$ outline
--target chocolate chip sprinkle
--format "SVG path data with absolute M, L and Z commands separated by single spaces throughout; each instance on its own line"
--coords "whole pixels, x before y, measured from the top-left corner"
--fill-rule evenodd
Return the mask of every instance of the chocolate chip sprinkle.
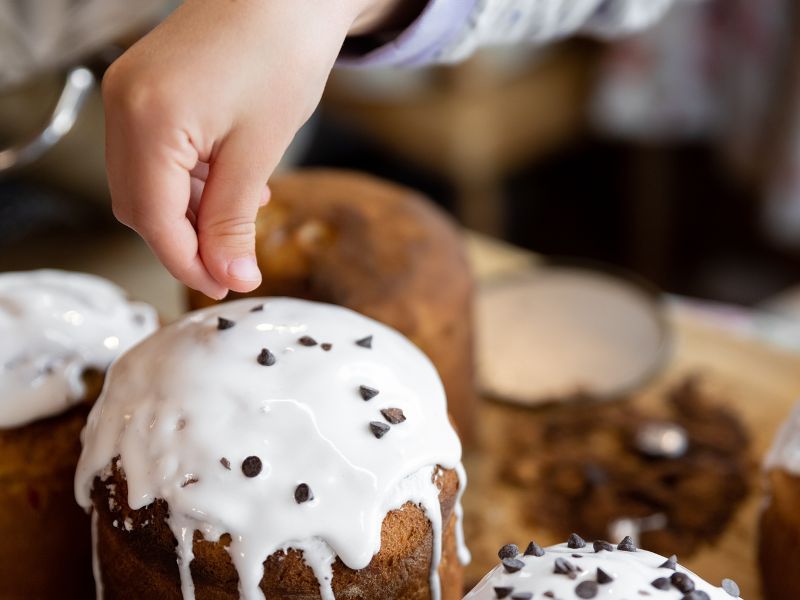
M 262 349 L 257 358 L 257 362 L 263 366 L 271 366 L 276 363 L 276 359 L 274 355 L 266 348 L 262 348 Z
M 200 480 L 196 477 L 192 475 L 191 477 L 185 480 L 181 485 L 182 489 L 183 488 L 196 483 Z
M 726 578 L 722 580 L 721 585 L 722 589 L 731 596 L 737 598 L 740 596 L 740 591 L 739 587 L 736 582 L 731 579 Z
M 585 599 L 590 599 L 596 597 L 598 593 L 598 584 L 593 581 L 587 580 L 578 584 L 575 589 L 575 592 L 578 598 Z
M 664 577 L 660 577 L 662 578 L 658 578 L 651 582 L 651 585 L 657 589 L 662 590 L 666 590 L 670 589 L 670 580 Z
M 506 544 L 500 548 L 498 552 L 498 556 L 501 560 L 507 558 L 514 558 L 519 555 L 519 551 L 518 547 L 514 544 Z
M 402 410 L 398 408 L 385 408 L 380 411 L 388 423 L 395 425 L 404 422 L 406 418 Z
M 568 547 L 572 549 L 578 549 L 586 547 L 586 543 L 577 533 L 572 533 L 569 537 L 567 544 Z
M 554 574 L 561 574 L 569 576 L 572 580 L 576 578 L 576 569 L 574 565 L 569 561 L 561 557 L 555 558 L 554 569 Z
M 503 599 L 509 596 L 513 591 L 514 587 L 493 587 L 497 599 Z
M 531 541 L 528 545 L 524 553 L 524 556 L 532 556 L 539 557 L 544 556 L 545 552 L 535 541 Z
M 621 542 L 617 545 L 617 549 L 621 551 L 632 552 L 636 552 L 637 549 L 630 536 L 625 536 Z
M 369 424 L 370 429 L 375 437 L 379 439 L 383 437 L 390 429 L 390 425 L 386 424 L 382 422 L 375 421 L 371 421 Z
M 501 561 L 504 568 L 508 573 L 515 573 L 519 571 L 524 568 L 525 564 L 524 562 L 516 558 L 505 558 Z
M 593 542 L 593 548 L 595 552 L 599 552 L 603 550 L 609 552 L 613 552 L 614 546 L 608 542 L 603 540 L 597 540 Z
M 317 341 L 313 338 L 309 336 L 303 336 L 298 339 L 298 343 L 299 343 L 304 346 L 308 347 L 312 347 L 318 345 Z
M 314 495 L 307 483 L 300 483 L 296 488 L 294 492 L 294 496 L 296 503 L 301 504 L 307 502 L 314 499 Z
M 670 575 L 670 581 L 673 586 L 683 593 L 687 594 L 695 589 L 695 585 L 692 579 L 684 573 L 677 572 Z
M 218 317 L 217 330 L 226 330 L 231 328 L 236 325 L 235 321 L 222 317 Z
M 669 569 L 674 571 L 677 570 L 677 564 L 678 560 L 676 555 L 671 555 L 665 562 L 661 564 L 658 568 L 664 568 Z
M 364 401 L 368 401 L 370 400 L 379 394 L 379 390 L 369 386 L 361 385 L 359 388 L 359 392 L 361 396 Z
M 258 312 L 263 311 L 264 307 L 264 305 L 263 304 L 259 304 L 250 309 L 250 312 Z
M 598 583 L 602 584 L 606 584 L 611 583 L 614 579 L 613 577 L 598 567 L 596 573 L 596 578 Z
M 683 600 L 710 600 L 710 596 L 706 592 L 698 590 L 693 590 L 693 591 L 683 596 Z
M 534 597 L 532 592 L 516 592 L 511 595 L 511 600 L 529 600 Z
M 333 345 L 330 343 L 322 343 L 321 346 L 322 350 L 327 352 L 331 350 Z
M 219 462 L 226 469 L 231 471 L 230 462 L 227 458 L 223 457 L 222 457 Z
M 241 468 L 244 475 L 250 478 L 255 477 L 259 475 L 262 469 L 262 462 L 260 458 L 256 456 L 248 456 L 242 463 Z
M 555 596 L 554 592 L 550 591 L 547 591 L 543 593 L 543 597 L 544 596 L 548 598 L 555 598 Z
M 571 554 L 571 557 L 577 559 L 581 559 L 582 557 L 582 555 L 580 554 Z
M 372 347 L 373 336 L 370 335 L 356 341 L 356 345 L 367 349 L 371 349 Z

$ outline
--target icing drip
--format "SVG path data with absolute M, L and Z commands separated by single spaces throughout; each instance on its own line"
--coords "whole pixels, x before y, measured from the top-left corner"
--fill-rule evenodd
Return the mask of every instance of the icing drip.
M 11 428 L 60 413 L 82 399 L 85 392 L 82 376 L 87 369 L 105 370 L 111 361 L 157 328 L 157 314 L 147 304 L 128 302 L 123 291 L 106 280 L 91 275 L 49 270 L 0 274 L 0 399 L 0 428 Z
M 800 475 L 800 402 L 794 408 L 790 417 L 781 427 L 765 460 L 766 470 L 779 469 L 785 470 L 795 475 Z
M 92 508 L 91 513 L 91 533 L 92 555 L 92 568 L 96 592 L 96 600 L 103 600 L 104 597 L 103 590 L 102 576 L 97 549 L 98 512 Z
M 351 569 L 364 569 L 379 550 L 381 527 L 385 514 L 409 501 L 421 505 L 433 526 L 435 545 L 431 571 L 432 594 L 437 597 L 442 528 L 438 489 L 432 478 L 436 464 L 458 472 L 464 485 L 460 443 L 448 420 L 443 387 L 430 361 L 404 337 L 384 325 L 340 307 L 294 299 L 239 300 L 193 313 L 161 330 L 111 366 L 103 393 L 91 413 L 84 435 L 84 448 L 76 475 L 76 497 L 88 509 L 93 482 L 118 454 L 128 483 L 128 504 L 136 510 L 161 497 L 170 508 L 169 525 L 178 541 L 183 598 L 193 598 L 189 560 L 192 534 L 196 529 L 213 542 L 226 532 L 232 537 L 228 550 L 239 577 L 241 598 L 259 600 L 264 559 L 276 551 L 290 547 L 304 551 L 304 558 L 318 578 L 323 599 L 332 598 L 332 565 L 337 555 Z M 295 492 L 304 483 L 311 496 L 297 501 Z M 372 335 L 371 348 L 356 342 Z
M 713 586 L 701 579 L 691 572 L 678 565 L 677 571 L 667 568 L 660 568 L 666 561 L 665 557 L 642 550 L 628 552 L 619 550 L 595 552 L 590 542 L 585 547 L 577 549 L 561 544 L 547 548 L 543 556 L 516 556 L 524 565 L 521 570 L 511 573 L 501 564 L 488 573 L 480 583 L 463 600 L 495 600 L 498 596 L 494 588 L 513 588 L 513 594 L 529 592 L 534 599 L 544 597 L 545 592 L 550 592 L 550 597 L 561 598 L 597 597 L 606 600 L 623 600 L 646 595 L 665 600 L 682 600 L 686 595 L 669 582 L 664 589 L 654 587 L 653 582 L 661 578 L 669 579 L 676 572 L 688 575 L 697 591 L 707 593 L 709 600 L 735 600 L 732 596 L 721 588 Z M 566 560 L 578 570 L 571 572 L 574 577 L 556 572 L 556 560 Z M 575 591 L 581 584 L 588 585 L 598 584 L 596 596 L 589 595 L 579 596 Z M 613 579 L 603 584 L 599 581 L 598 568 Z

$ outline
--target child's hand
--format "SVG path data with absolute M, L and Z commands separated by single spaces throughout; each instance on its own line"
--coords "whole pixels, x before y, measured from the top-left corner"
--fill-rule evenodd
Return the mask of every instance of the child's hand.
M 140 234 L 171 273 L 188 286 L 220 299 L 230 290 L 245 292 L 255 289 L 261 281 L 254 254 L 256 211 L 268 198 L 267 181 L 298 129 L 314 111 L 345 36 L 352 31 L 365 32 L 386 17 L 398 0 L 187 0 L 177 11 L 112 65 L 104 80 L 107 168 L 115 216 Z

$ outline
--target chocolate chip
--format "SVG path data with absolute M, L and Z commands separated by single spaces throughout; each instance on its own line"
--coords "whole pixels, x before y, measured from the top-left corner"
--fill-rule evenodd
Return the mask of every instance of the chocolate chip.
M 606 584 L 610 583 L 615 579 L 611 576 L 600 568 L 598 566 L 597 570 L 596 575 L 597 582 L 601 584 Z
M 593 542 L 593 547 L 595 552 L 599 552 L 603 550 L 605 551 L 612 552 L 614 549 L 613 545 L 606 541 L 601 540 L 597 540 Z
M 295 501 L 299 504 L 309 501 L 314 499 L 314 495 L 309 486 L 305 483 L 301 483 L 295 488 L 294 495 Z
M 658 568 L 665 568 L 670 569 L 674 571 L 677 569 L 677 564 L 678 560 L 676 555 L 671 555 L 665 562 L 661 564 Z
M 528 544 L 523 556 L 532 556 L 539 557 L 544 556 L 545 552 L 536 542 L 532 541 Z
M 223 457 L 220 459 L 220 463 L 225 469 L 229 470 L 231 469 L 230 465 L 230 461 L 227 458 Z
M 670 581 L 673 586 L 683 593 L 687 594 L 695 589 L 695 585 L 692 579 L 684 573 L 677 572 L 670 575 Z
M 262 349 L 257 358 L 257 362 L 263 366 L 271 366 L 276 363 L 276 359 L 274 355 L 266 348 L 262 348 Z
M 328 352 L 326 351 L 330 351 L 332 348 L 332 344 L 330 343 L 322 343 L 321 346 L 322 350 Z
M 264 305 L 263 304 L 259 304 L 250 309 L 250 312 L 258 312 L 263 311 L 264 307 Z
M 581 559 L 582 557 L 582 555 L 578 554 L 573 554 L 570 556 L 576 559 Z
M 369 334 L 369 336 L 363 338 L 356 341 L 356 345 L 357 345 L 364 348 L 371 349 L 372 347 L 373 336 Z
M 598 585 L 596 582 L 587 580 L 580 583 L 576 586 L 575 591 L 576 595 L 580 598 L 585 599 L 590 599 L 596 597 L 598 592 Z
M 379 390 L 362 384 L 359 388 L 359 392 L 361 396 L 364 401 L 368 401 L 370 400 L 379 394 Z
M 577 533 L 572 533 L 569 537 L 567 544 L 569 548 L 574 549 L 578 549 L 586 547 L 586 543 Z
M 383 437 L 390 429 L 390 425 L 380 422 L 375 421 L 371 421 L 369 426 L 374 436 L 379 439 Z
M 572 580 L 576 578 L 576 569 L 574 565 L 567 560 L 561 557 L 555 558 L 554 569 L 554 574 L 561 574 L 569 576 Z
M 710 596 L 704 591 L 695 590 L 683 596 L 682 600 L 710 600 Z
M 388 423 L 395 425 L 404 422 L 406 418 L 402 410 L 398 408 L 385 408 L 380 411 Z
M 519 571 L 524 568 L 525 564 L 524 562 L 518 559 L 514 558 L 505 558 L 501 561 L 504 568 L 508 573 L 515 573 Z
M 262 469 L 262 462 L 260 458 L 256 456 L 248 456 L 242 463 L 241 469 L 245 476 L 251 478 L 255 477 L 259 475 Z
M 312 338 L 313 337 L 307 336 L 303 336 L 298 339 L 299 343 L 304 346 L 308 347 L 312 347 L 317 345 L 317 341 Z
M 508 597 L 513 591 L 514 587 L 493 587 L 497 599 L 502 599 Z
M 498 552 L 498 556 L 501 560 L 507 558 L 514 558 L 519 555 L 519 551 L 518 547 L 514 544 L 506 544 L 500 548 Z
M 555 598 L 555 594 L 551 591 L 547 591 L 543 593 L 543 597 L 544 596 L 548 598 Z
M 658 578 L 651 582 L 651 585 L 657 589 L 662 590 L 669 590 L 671 585 L 669 579 L 662 577 Z
M 518 593 L 513 593 L 511 596 L 511 600 L 529 600 L 534 597 L 532 592 L 516 592 Z
M 636 552 L 637 549 L 633 542 L 632 538 L 630 536 L 626 536 L 617 546 L 617 549 L 621 551 L 632 552 Z
M 236 323 L 232 320 L 221 317 L 218 317 L 218 321 L 217 328 L 219 330 L 226 330 L 234 327 Z
M 181 484 L 181 487 L 186 487 L 193 484 L 197 483 L 199 481 L 197 477 L 192 476 Z
M 721 585 L 722 589 L 726 592 L 731 596 L 737 598 L 740 596 L 740 591 L 739 587 L 736 582 L 727 578 L 722 580 Z

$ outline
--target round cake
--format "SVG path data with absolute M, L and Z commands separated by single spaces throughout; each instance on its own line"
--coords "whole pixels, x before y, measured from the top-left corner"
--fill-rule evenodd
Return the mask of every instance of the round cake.
M 256 252 L 264 280 L 253 296 L 289 296 L 342 305 L 391 326 L 413 341 L 433 362 L 444 382 L 451 411 L 462 439 L 468 442 L 472 434 L 472 415 L 476 399 L 473 378 L 471 303 L 472 282 L 461 237 L 454 223 L 420 193 L 368 176 L 345 171 L 307 170 L 271 179 L 272 200 L 258 214 Z M 205 307 L 213 301 L 194 291 L 190 294 L 191 308 Z
M 73 500 L 72 483 L 80 449 L 80 433 L 92 402 L 97 398 L 109 363 L 119 354 L 157 328 L 157 316 L 151 306 L 129 302 L 122 291 L 108 281 L 89 275 L 56 271 L 0 273 L 0 598 L 86 598 L 92 596 L 89 520 Z
M 96 580 L 104 598 L 307 599 L 455 600 L 461 597 L 461 565 L 468 557 L 461 542 L 460 497 L 464 484 L 460 443 L 449 421 L 444 390 L 432 363 L 406 338 L 382 324 L 341 307 L 288 298 L 242 299 L 197 311 L 164 328 L 114 363 L 102 394 L 89 417 L 75 483 L 77 500 L 94 515 Z
M 797 511 L 800 504 L 800 405 L 798 405 L 791 416 L 782 427 L 766 460 L 767 482 L 770 492 L 760 520 L 759 559 L 764 596 L 770 600 L 794 600 L 800 597 L 800 584 L 794 571 L 800 559 L 800 516 Z
M 661 600 L 730 600 L 739 598 L 739 586 L 731 579 L 722 580 L 721 587 L 713 586 L 678 564 L 675 555 L 669 558 L 636 548 L 631 538 L 626 537 L 617 545 L 602 541 L 586 542 L 576 534 L 572 534 L 567 542 L 543 549 L 534 542 L 530 542 L 522 553 L 513 543 L 503 546 L 499 552 L 500 564 L 489 572 L 463 600 L 492 600 L 505 598 L 511 600 L 552 599 L 565 600 L 580 599 L 629 600 L 646 597 Z

